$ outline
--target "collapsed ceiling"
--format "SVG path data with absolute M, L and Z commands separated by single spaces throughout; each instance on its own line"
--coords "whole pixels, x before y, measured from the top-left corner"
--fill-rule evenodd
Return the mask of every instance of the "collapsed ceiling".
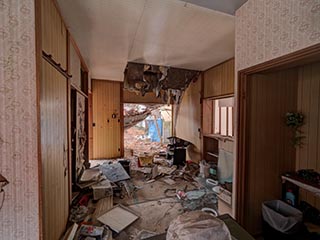
M 135 104 L 126 104 L 124 107 L 124 129 L 127 129 L 133 126 L 147 118 L 154 110 L 162 106 L 162 104 L 149 104 L 145 105 Z
M 164 102 L 171 104 L 175 104 L 180 103 L 184 90 L 189 86 L 190 82 L 198 79 L 200 71 L 191 70 L 162 66 L 129 62 L 126 67 L 124 74 L 124 88 L 130 91 L 133 91 L 144 96 L 148 92 L 154 92 L 157 97 L 162 98 Z

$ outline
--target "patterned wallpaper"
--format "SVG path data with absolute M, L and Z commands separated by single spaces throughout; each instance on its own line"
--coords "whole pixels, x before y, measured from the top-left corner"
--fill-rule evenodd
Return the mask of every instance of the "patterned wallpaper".
M 320 0 L 250 0 L 240 8 L 236 13 L 236 69 L 240 70 L 278 57 L 310 46 L 320 42 Z
M 35 60 L 35 19 L 34 0 L 0 0 L 0 173 L 6 177 L 10 183 L 4 187 L 6 195 L 3 207 L 0 213 L 0 239 L 10 240 L 17 239 L 30 240 L 39 239 L 39 219 L 38 174 L 37 137 L 36 79 Z M 3 199 L 0 193 L 0 201 Z

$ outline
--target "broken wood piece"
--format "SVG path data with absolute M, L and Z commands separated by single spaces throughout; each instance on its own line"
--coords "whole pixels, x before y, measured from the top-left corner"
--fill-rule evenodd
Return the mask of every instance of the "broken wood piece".
M 73 240 L 76 234 L 78 228 L 78 224 L 76 223 L 74 223 L 67 231 L 63 238 L 61 239 L 66 240 Z
M 152 183 L 156 181 L 155 179 L 152 179 L 148 181 L 147 180 L 146 184 Z
M 106 225 L 116 232 L 118 233 L 120 232 L 130 225 L 139 218 L 138 215 L 131 210 L 119 204 L 98 218 L 99 219 L 97 220 Z
M 154 165 L 152 169 L 152 179 L 155 179 L 158 175 L 159 174 L 158 169 L 158 165 Z
M 177 183 L 175 181 L 169 178 L 165 178 L 164 180 L 163 178 L 163 182 L 167 183 L 169 185 L 174 185 Z

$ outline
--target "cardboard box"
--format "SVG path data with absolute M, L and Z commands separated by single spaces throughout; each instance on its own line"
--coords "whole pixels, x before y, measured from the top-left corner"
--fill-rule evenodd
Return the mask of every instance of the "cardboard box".
M 108 180 L 103 180 L 103 181 L 99 183 L 92 186 L 93 192 L 93 198 L 94 200 L 98 200 L 103 198 L 108 197 L 113 195 L 113 189 L 110 181 Z

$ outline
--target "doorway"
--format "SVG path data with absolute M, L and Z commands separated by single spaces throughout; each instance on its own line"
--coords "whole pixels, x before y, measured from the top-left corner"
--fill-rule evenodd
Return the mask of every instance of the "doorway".
M 292 139 L 294 135 L 286 123 L 286 116 L 291 113 L 302 113 L 307 121 L 303 124 L 314 132 L 318 132 L 319 120 L 318 116 L 319 90 L 319 76 L 320 44 L 241 71 L 238 75 L 238 131 L 237 154 L 238 164 L 236 178 L 237 184 L 236 217 L 240 224 L 253 234 L 260 234 L 262 229 L 261 222 L 261 203 L 268 200 L 281 199 L 282 189 L 281 175 L 304 168 L 319 170 L 316 164 L 308 165 L 318 161 L 317 157 L 317 148 L 308 143 L 317 143 L 317 136 L 301 128 L 305 135 L 305 144 L 302 148 L 294 146 Z M 302 155 L 309 153 L 308 158 Z M 307 140 L 312 137 L 312 141 Z

